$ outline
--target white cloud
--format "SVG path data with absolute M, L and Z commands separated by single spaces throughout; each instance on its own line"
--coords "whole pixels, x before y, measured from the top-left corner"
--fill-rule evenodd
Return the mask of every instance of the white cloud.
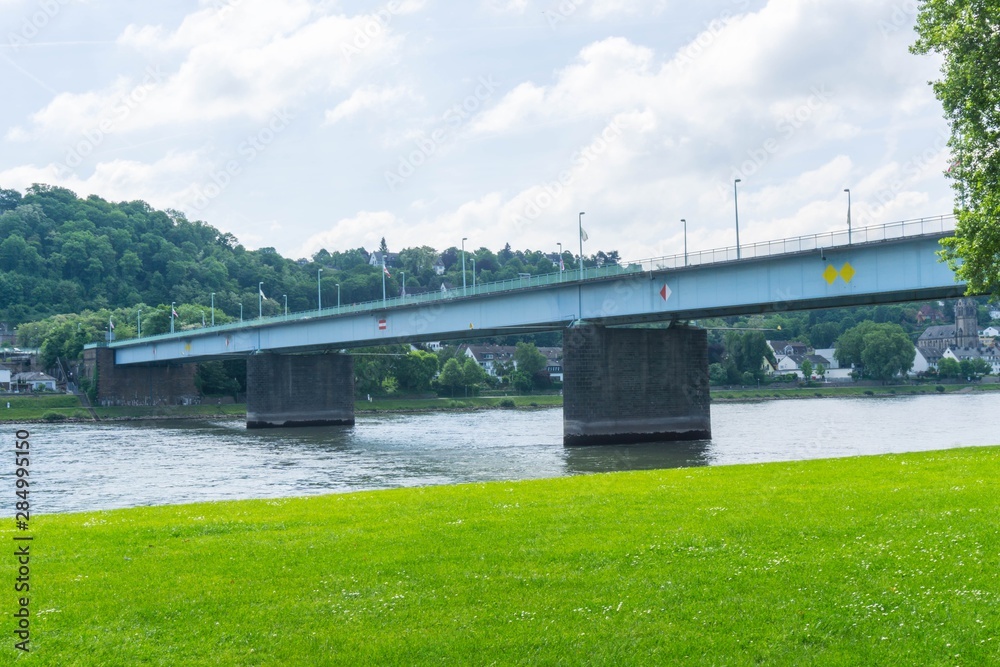
M 339 220 L 330 228 L 309 237 L 301 246 L 296 256 L 310 257 L 321 249 L 337 249 L 344 250 L 357 247 L 365 247 L 371 250 L 378 247 L 382 237 L 387 235 L 392 228 L 397 228 L 403 221 L 390 211 L 360 211 L 355 216 Z
M 308 94 L 349 87 L 370 66 L 392 56 L 402 41 L 393 34 L 393 20 L 398 13 L 417 10 L 422 3 L 399 4 L 396 12 L 385 11 L 351 17 L 324 13 L 315 4 L 301 0 L 243 0 L 238 3 L 208 6 L 188 16 L 174 32 L 159 26 L 128 25 L 118 42 L 161 63 L 129 76 L 120 76 L 108 86 L 83 92 L 64 92 L 31 117 L 35 134 L 75 134 L 119 117 L 123 100 L 140 90 L 142 99 L 119 125 L 116 131 L 136 131 L 167 125 L 221 121 L 237 118 L 261 121 L 277 108 L 301 102 Z
M 397 102 L 406 98 L 414 98 L 414 92 L 406 86 L 385 87 L 365 86 L 354 91 L 348 99 L 325 113 L 325 124 L 332 125 L 367 110 L 373 110 L 377 112 L 383 112 Z

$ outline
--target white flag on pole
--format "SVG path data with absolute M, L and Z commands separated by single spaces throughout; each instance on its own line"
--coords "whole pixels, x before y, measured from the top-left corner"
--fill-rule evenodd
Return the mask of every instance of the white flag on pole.
M 589 237 L 586 231 L 581 227 L 580 230 L 581 238 L 584 242 L 588 241 Z

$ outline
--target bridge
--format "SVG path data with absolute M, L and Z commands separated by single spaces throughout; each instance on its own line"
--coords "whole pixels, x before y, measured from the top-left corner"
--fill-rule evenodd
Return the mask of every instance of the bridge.
M 99 397 L 102 402 L 156 400 L 157 392 L 169 396 L 193 371 L 182 366 L 192 361 L 248 357 L 248 427 L 353 423 L 353 366 L 347 350 L 353 347 L 461 339 L 550 330 L 564 330 L 564 431 L 567 444 L 709 437 L 707 334 L 688 323 L 706 317 L 902 302 L 961 296 L 965 288 L 938 258 L 939 241 L 954 229 L 950 215 L 740 246 L 683 254 L 578 271 L 565 271 L 481 285 L 440 293 L 401 297 L 128 340 L 87 347 L 99 374 Z M 666 323 L 668 328 L 635 327 L 646 323 Z

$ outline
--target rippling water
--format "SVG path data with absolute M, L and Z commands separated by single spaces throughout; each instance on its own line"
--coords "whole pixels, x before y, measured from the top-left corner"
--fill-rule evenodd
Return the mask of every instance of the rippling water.
M 179 421 L 31 426 L 32 507 L 35 512 L 48 513 L 213 500 L 291 496 L 422 485 L 565 476 L 584 473 L 789 460 L 938 449 L 1000 443 L 995 414 L 1000 404 L 1000 395 L 982 394 L 859 399 L 785 400 L 751 404 L 712 405 L 713 439 L 709 441 L 611 447 L 563 448 L 561 409 L 530 411 L 489 411 L 360 417 L 354 428 L 318 428 L 247 431 L 242 420 L 209 422 Z M 11 466 L 3 466 L 3 485 L 12 485 Z

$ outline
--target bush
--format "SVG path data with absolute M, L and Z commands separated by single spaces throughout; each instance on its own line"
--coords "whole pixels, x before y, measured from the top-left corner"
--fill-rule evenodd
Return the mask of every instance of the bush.
M 874 396 L 874 392 L 871 390 L 865 390 L 864 393 L 864 395 L 869 396 Z
M 499 407 L 505 409 L 512 409 L 516 407 L 516 403 L 512 400 L 514 399 L 506 398 L 499 401 Z
M 60 413 L 52 411 L 48 411 L 42 414 L 42 419 L 45 421 L 49 421 L 49 422 L 65 420 L 66 416 Z
M 941 385 L 936 385 L 935 387 L 935 391 L 939 393 L 944 393 L 945 391 L 945 387 Z

